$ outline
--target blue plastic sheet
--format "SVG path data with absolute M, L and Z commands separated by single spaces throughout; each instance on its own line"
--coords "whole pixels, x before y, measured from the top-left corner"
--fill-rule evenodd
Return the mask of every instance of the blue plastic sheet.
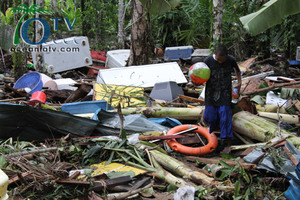
M 173 127 L 180 125 L 182 125 L 182 123 L 176 119 L 168 117 L 164 117 L 166 118 L 151 118 L 147 119 L 158 124 L 172 128 Z
M 289 182 L 290 182 L 290 185 L 288 189 L 285 193 L 286 194 L 284 194 L 287 199 L 288 200 L 299 200 L 300 198 L 300 163 L 297 163 L 299 164 L 295 167 L 295 171 L 297 176 L 292 178 Z
M 123 126 L 123 130 L 125 130 L 128 135 L 130 135 L 136 133 L 142 133 L 151 131 L 166 132 L 170 129 L 169 128 L 153 122 L 147 119 L 144 115 L 140 114 L 131 114 L 129 115 L 124 115 Z M 98 134 L 103 135 L 114 135 L 119 134 L 121 125 L 119 115 L 115 112 L 108 112 L 101 109 L 99 109 L 95 114 L 93 118 L 94 120 L 98 120 L 100 122 L 99 123 L 95 130 L 93 134 L 98 135 Z

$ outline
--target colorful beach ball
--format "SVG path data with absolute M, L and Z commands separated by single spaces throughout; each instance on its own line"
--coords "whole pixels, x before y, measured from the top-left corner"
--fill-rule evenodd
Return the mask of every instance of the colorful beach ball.
M 190 67 L 189 72 L 189 77 L 192 82 L 196 85 L 200 85 L 206 82 L 210 77 L 210 70 L 208 66 L 203 62 L 197 62 Z

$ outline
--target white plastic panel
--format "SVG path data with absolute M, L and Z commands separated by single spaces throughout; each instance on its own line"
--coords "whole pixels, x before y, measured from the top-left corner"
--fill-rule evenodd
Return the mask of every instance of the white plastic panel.
M 102 83 L 116 85 L 132 86 L 141 87 L 153 87 L 157 83 L 161 82 L 174 81 L 178 84 L 183 83 L 187 83 L 187 81 L 179 66 L 176 62 L 172 62 L 168 63 L 152 64 L 148 65 L 134 66 L 129 67 L 100 70 L 97 77 L 97 82 Z
M 48 51 L 42 51 L 44 62 L 46 68 L 49 73 L 55 73 L 69 70 L 73 69 L 78 68 L 92 64 L 92 60 L 90 52 L 88 38 L 83 36 L 73 37 L 49 42 L 42 44 L 43 49 Z M 33 50 L 32 55 L 34 65 L 36 62 L 36 56 L 37 52 Z M 36 46 L 32 46 L 32 48 L 36 48 Z

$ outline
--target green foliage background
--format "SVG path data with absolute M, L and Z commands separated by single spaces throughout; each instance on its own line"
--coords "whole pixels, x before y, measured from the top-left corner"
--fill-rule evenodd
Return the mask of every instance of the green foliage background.
M 118 22 L 118 0 L 57 0 L 57 7 L 53 8 L 50 0 L 45 0 L 44 7 L 55 12 L 54 16 L 43 16 L 49 23 L 51 27 L 51 40 L 80 35 L 85 35 L 89 37 L 91 50 L 109 50 L 118 48 L 117 40 Z M 230 52 L 239 60 L 256 55 L 263 57 L 269 57 L 274 50 L 285 53 L 287 58 L 295 59 L 296 47 L 300 45 L 300 39 L 295 35 L 299 33 L 300 21 L 299 14 L 287 17 L 282 23 L 270 29 L 266 32 L 252 37 L 244 30 L 239 20 L 240 17 L 258 10 L 263 4 L 261 0 L 228 0 L 224 2 L 223 19 L 223 34 L 221 42 L 229 48 Z M 153 16 L 146 15 L 150 27 L 149 34 L 151 38 L 151 46 L 158 46 L 164 48 L 169 46 L 192 45 L 196 48 L 211 48 L 215 44 L 211 41 L 212 17 L 212 0 L 181 0 L 180 5 L 165 13 Z M 0 4 L 2 23 L 14 25 L 12 17 L 5 15 L 6 10 L 16 6 L 18 2 L 11 0 L 2 0 Z M 131 20 L 131 6 L 129 0 L 125 0 L 125 6 L 126 10 L 125 15 L 126 48 L 129 48 Z M 53 22 L 49 19 L 52 17 L 69 17 L 71 24 L 76 17 L 77 20 L 72 31 L 68 31 L 65 24 L 61 19 L 58 32 L 53 30 Z M 32 1 L 26 0 L 23 3 L 32 4 Z

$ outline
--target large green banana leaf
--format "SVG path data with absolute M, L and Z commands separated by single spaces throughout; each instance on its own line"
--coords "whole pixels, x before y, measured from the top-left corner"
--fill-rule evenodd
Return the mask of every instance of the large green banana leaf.
M 300 0 L 270 0 L 270 1 L 263 5 L 261 9 L 256 12 L 250 14 L 242 17 L 240 19 L 245 29 L 253 36 L 265 31 L 269 28 L 277 24 L 281 23 L 284 17 L 295 14 L 300 13 Z
M 146 9 L 147 8 L 149 13 L 153 15 L 158 15 L 162 14 L 171 10 L 171 8 L 178 6 L 180 2 L 180 0 L 140 0 L 140 1 Z

